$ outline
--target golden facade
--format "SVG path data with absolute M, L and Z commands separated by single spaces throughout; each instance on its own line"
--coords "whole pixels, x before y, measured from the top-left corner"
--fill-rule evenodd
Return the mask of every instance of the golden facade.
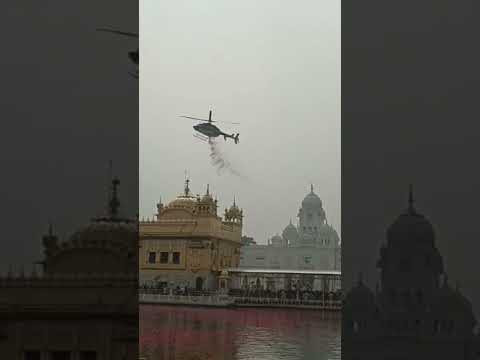
M 225 210 L 223 220 L 217 213 L 218 205 L 209 192 L 208 186 L 205 196 L 191 195 L 189 187 L 189 182 L 187 179 L 184 192 L 169 204 L 165 205 L 160 202 L 157 206 L 157 213 L 154 220 L 141 220 L 139 227 L 140 235 L 139 268 L 141 282 L 155 281 L 173 287 L 204 289 L 218 289 L 218 279 L 223 269 L 239 265 L 241 241 L 243 212 L 234 202 L 230 208 Z

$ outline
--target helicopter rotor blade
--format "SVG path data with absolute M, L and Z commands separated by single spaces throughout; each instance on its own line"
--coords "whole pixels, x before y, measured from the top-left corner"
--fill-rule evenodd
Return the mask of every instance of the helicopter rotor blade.
M 210 120 L 197 118 L 193 117 L 185 116 L 179 116 L 181 117 L 190 119 L 200 121 L 204 121 L 208 122 Z
M 113 33 L 122 35 L 130 37 L 138 38 L 139 36 L 138 34 L 134 33 L 121 31 L 112 29 L 104 28 L 98 28 L 97 31 Z
M 194 117 L 186 116 L 179 116 L 181 117 L 190 119 L 199 121 L 203 121 L 207 122 L 216 123 L 216 122 L 223 123 L 239 125 L 240 123 L 229 122 L 219 121 L 204 119 Z
M 214 122 L 218 122 L 222 123 L 231 124 L 239 125 L 241 123 L 232 122 L 218 121 L 211 121 Z

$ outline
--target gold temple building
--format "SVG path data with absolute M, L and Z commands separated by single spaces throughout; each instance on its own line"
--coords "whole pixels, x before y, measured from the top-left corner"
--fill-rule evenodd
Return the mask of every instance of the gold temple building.
M 181 287 L 194 288 L 198 290 L 216 290 L 221 287 L 220 280 L 223 269 L 239 266 L 242 229 L 243 211 L 236 205 L 235 200 L 230 208 L 226 209 L 222 219 L 217 213 L 218 207 L 217 200 L 211 196 L 208 186 L 205 195 L 191 195 L 188 178 L 185 183 L 184 193 L 166 205 L 161 203 L 157 204 L 157 213 L 153 219 L 140 221 L 139 228 L 140 235 L 139 264 L 140 283 L 155 283 L 172 288 Z

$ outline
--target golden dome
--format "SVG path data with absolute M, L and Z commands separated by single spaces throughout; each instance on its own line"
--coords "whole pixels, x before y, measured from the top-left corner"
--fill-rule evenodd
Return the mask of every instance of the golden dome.
M 191 195 L 190 196 L 189 181 L 190 180 L 186 179 L 184 193 L 180 195 L 174 200 L 170 202 L 167 206 L 169 208 L 177 208 L 188 209 L 193 210 L 197 201 L 197 198 Z
M 179 207 L 183 208 L 188 207 L 192 207 L 194 206 L 196 202 L 196 198 L 192 197 L 186 197 L 180 196 L 176 199 L 170 202 L 167 206 L 171 208 L 179 208 Z
M 164 209 L 165 210 L 185 210 L 191 213 L 195 212 L 196 201 L 197 203 L 196 198 L 192 197 L 179 196 L 174 200 L 169 203 Z

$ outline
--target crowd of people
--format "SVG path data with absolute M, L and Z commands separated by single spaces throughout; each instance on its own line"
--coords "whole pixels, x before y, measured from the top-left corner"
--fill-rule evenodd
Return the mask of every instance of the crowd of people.
M 303 303 L 315 303 L 328 301 L 333 302 L 337 302 L 342 300 L 342 295 L 341 291 L 331 291 L 309 290 L 267 290 L 259 288 L 245 289 L 229 289 L 228 295 L 235 298 L 239 298 L 239 301 L 256 302 L 260 299 L 263 301 L 273 302 L 271 301 L 290 303 L 288 302 Z M 165 283 L 159 283 L 155 284 L 143 284 L 139 289 L 141 293 L 148 294 L 174 295 L 179 296 L 209 296 L 217 294 L 217 291 L 209 290 L 200 290 L 193 288 L 177 286 L 170 286 Z
M 342 297 L 341 291 L 332 291 L 324 292 L 317 290 L 279 290 L 275 291 L 271 290 L 253 289 L 231 289 L 228 294 L 235 297 L 250 298 L 274 299 L 283 300 L 328 301 L 340 301 Z
M 200 290 L 193 288 L 185 286 L 170 286 L 166 284 L 162 283 L 156 284 L 144 284 L 140 287 L 139 291 L 140 293 L 149 294 L 172 295 L 181 296 L 211 296 L 217 293 L 214 291 L 204 290 Z

